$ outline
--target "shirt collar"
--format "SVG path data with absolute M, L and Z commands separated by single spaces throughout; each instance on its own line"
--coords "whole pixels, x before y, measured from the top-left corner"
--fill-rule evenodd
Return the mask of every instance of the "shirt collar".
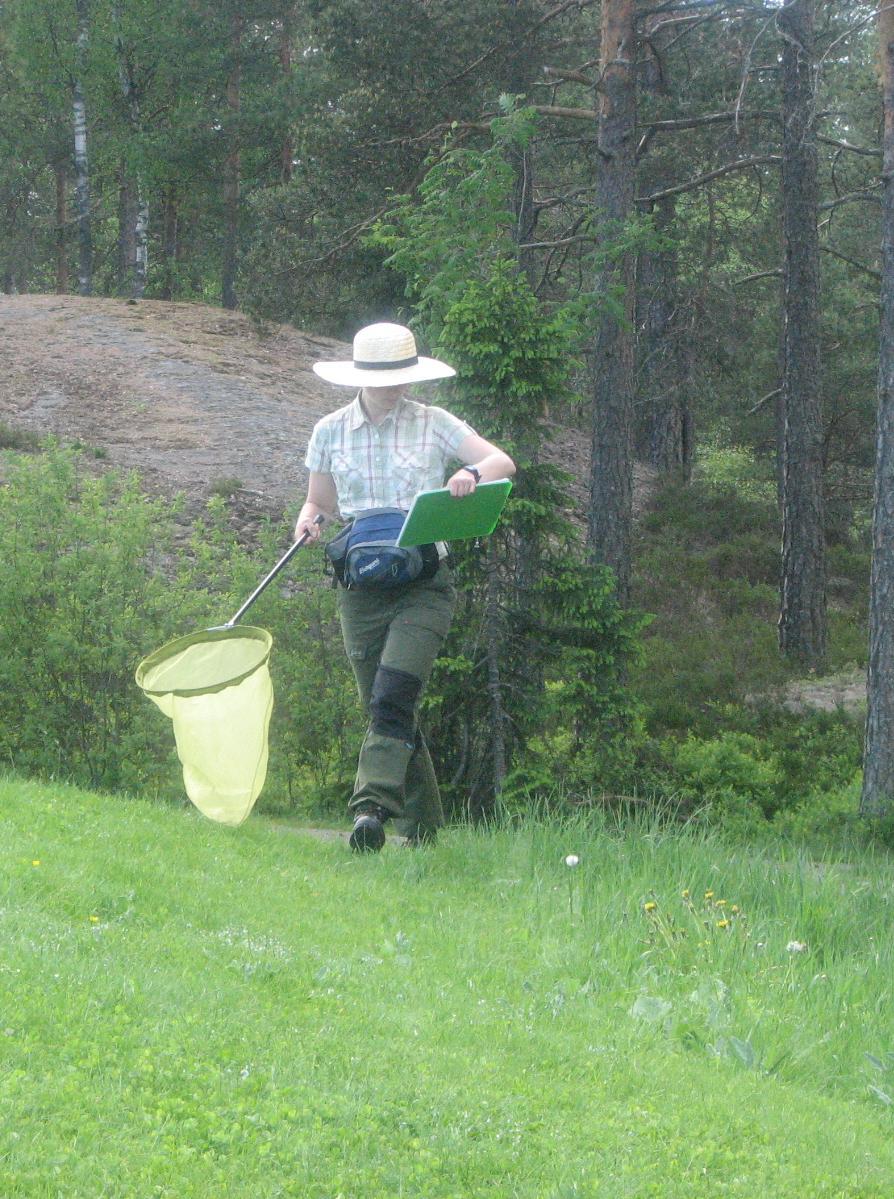
M 362 407 L 360 398 L 361 394 L 359 390 L 349 408 L 349 426 L 352 432 L 358 429 L 365 423 L 371 424 Z M 384 419 L 382 424 L 386 424 L 392 420 L 396 420 L 403 410 L 406 404 L 406 399 L 402 397 Z

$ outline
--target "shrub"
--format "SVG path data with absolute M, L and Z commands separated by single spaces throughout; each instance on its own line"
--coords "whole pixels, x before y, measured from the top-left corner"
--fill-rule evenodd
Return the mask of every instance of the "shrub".
M 134 681 L 135 666 L 146 653 L 176 636 L 227 620 L 279 554 L 288 534 L 270 527 L 256 556 L 239 548 L 227 527 L 224 501 L 210 500 L 207 517 L 196 524 L 187 547 L 174 542 L 178 504 L 146 497 L 137 477 L 110 472 L 97 479 L 88 477 L 78 454 L 53 448 L 37 458 L 8 455 L 7 485 L 0 490 L 0 760 L 22 774 L 70 780 L 87 786 L 183 799 L 183 788 L 170 723 L 140 692 Z M 270 586 L 251 613 L 273 631 L 275 646 L 272 668 L 276 693 L 269 776 L 263 802 L 269 807 L 312 806 L 344 789 L 353 773 L 353 752 L 344 751 L 347 738 L 353 741 L 360 712 L 348 670 L 338 650 L 331 591 L 309 581 L 319 562 L 300 556 L 289 578 L 298 575 L 298 585 Z
M 713 490 L 731 492 L 743 500 L 760 505 L 775 505 L 777 488 L 766 464 L 758 462 L 752 450 L 746 447 L 708 442 L 701 446 L 697 455 L 696 468 L 698 473 Z
M 75 452 L 52 448 L 37 458 L 8 455 L 8 483 L 0 492 L 0 757 L 20 772 L 61 777 L 104 788 L 164 788 L 171 752 L 143 711 L 144 700 L 133 683 L 133 671 L 140 656 L 207 612 L 207 599 L 192 572 L 172 555 L 170 507 L 141 493 L 136 478 L 110 473 L 96 479 L 87 477 Z
M 693 810 L 703 809 L 711 820 L 733 828 L 759 824 L 776 809 L 783 775 L 778 761 L 757 738 L 744 733 L 728 732 L 707 740 L 690 737 L 669 749 L 680 800 Z

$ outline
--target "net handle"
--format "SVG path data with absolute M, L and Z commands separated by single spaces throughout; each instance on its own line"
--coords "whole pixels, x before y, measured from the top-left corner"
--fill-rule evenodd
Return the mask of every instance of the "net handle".
M 236 624 L 279 572 L 284 568 L 294 555 L 311 537 L 309 528 L 290 548 L 276 564 L 229 621 L 219 628 L 230 629 Z M 313 526 L 321 526 L 326 517 L 320 512 L 313 521 Z

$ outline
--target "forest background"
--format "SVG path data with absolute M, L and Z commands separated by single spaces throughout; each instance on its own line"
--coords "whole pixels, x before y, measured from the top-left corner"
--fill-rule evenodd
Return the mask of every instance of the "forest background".
M 422 344 L 458 365 L 446 403 L 512 450 L 522 469 L 502 533 L 457 555 L 463 606 L 426 708 L 453 812 L 654 804 L 752 834 L 764 829 L 807 837 L 888 835 L 894 681 L 885 671 L 885 537 L 873 539 L 873 487 L 891 484 L 877 410 L 886 413 L 885 98 L 890 95 L 889 11 L 864 4 L 576 3 L 301 3 L 6 0 L 0 9 L 0 272 L 3 290 L 191 301 L 248 311 L 261 335 L 275 321 L 342 338 L 370 319 L 412 319 Z M 4 429 L 13 456 L 0 500 L 0 753 L 13 769 L 115 789 L 177 795 L 169 735 L 134 690 L 131 671 L 141 653 L 245 593 L 284 537 L 276 522 L 249 546 L 231 535 L 225 479 L 187 540 L 175 504 L 148 498 L 135 481 L 87 469 L 81 457 Z M 304 561 L 292 589 L 259 602 L 257 620 L 275 631 L 278 708 L 268 806 L 319 812 L 343 797 L 359 715 L 333 639 L 331 595 Z M 866 744 L 861 710 L 821 712 L 792 701 L 791 680 L 864 675 L 873 648 Z M 551 444 L 568 435 L 590 445 L 588 473 L 575 480 L 552 463 Z M 645 515 L 633 522 L 633 461 L 648 463 L 656 483 Z

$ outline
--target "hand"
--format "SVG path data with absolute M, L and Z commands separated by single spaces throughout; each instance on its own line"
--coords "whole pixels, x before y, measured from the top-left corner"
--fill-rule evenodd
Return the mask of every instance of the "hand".
M 470 495 L 476 490 L 476 481 L 473 475 L 468 471 L 461 469 L 451 476 L 446 485 L 451 495 L 455 498 L 459 498 Z
M 307 541 L 316 541 L 319 539 L 322 526 L 322 520 L 320 514 L 315 515 L 304 515 L 300 516 L 296 524 L 295 531 L 295 541 L 299 540 L 306 535 Z

